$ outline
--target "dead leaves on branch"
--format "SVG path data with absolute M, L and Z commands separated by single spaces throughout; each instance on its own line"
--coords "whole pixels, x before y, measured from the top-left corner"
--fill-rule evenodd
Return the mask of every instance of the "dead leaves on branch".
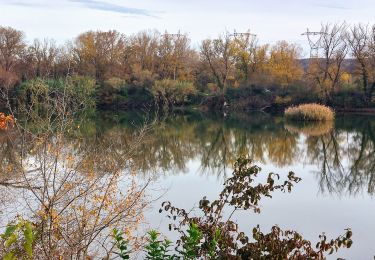
M 170 219 L 177 223 L 169 226 L 181 234 L 175 250 L 179 251 L 189 237 L 187 233 L 188 227 L 194 224 L 202 233 L 202 238 L 195 254 L 200 257 L 207 257 L 212 254 L 211 242 L 214 238 L 217 243 L 214 249 L 217 257 L 225 259 L 322 259 L 326 253 L 331 254 L 344 246 L 348 248 L 352 245 L 352 233 L 349 228 L 344 235 L 330 241 L 323 233 L 318 244 L 314 247 L 311 241 L 304 239 L 298 232 L 290 230 L 283 230 L 277 226 L 273 226 L 270 233 L 263 233 L 259 226 L 254 227 L 251 236 L 240 230 L 237 224 L 231 219 L 236 210 L 247 210 L 251 209 L 256 213 L 260 213 L 259 203 L 262 198 L 267 197 L 272 198 L 272 194 L 276 191 L 289 192 L 301 179 L 292 172 L 289 173 L 285 181 L 278 183 L 280 178 L 279 174 L 269 173 L 265 183 L 254 183 L 261 170 L 258 166 L 252 164 L 251 160 L 239 157 L 234 166 L 233 176 L 226 181 L 223 189 L 217 200 L 209 201 L 205 196 L 199 203 L 200 214 L 193 213 L 173 206 L 170 202 L 164 202 L 159 212 L 166 211 Z M 214 237 L 220 230 L 220 238 Z

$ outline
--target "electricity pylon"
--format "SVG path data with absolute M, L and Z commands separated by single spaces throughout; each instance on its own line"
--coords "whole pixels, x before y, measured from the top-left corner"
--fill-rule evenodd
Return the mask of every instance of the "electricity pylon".
M 181 37 L 183 35 L 179 32 L 181 31 L 179 29 L 178 33 L 167 33 L 167 30 L 162 36 L 169 38 L 168 37 L 174 38 L 178 38 L 177 39 Z
M 321 42 L 322 36 L 326 33 L 322 32 L 311 32 L 307 27 L 307 31 L 301 35 L 308 37 L 307 38 L 310 46 L 310 58 L 319 58 L 319 50 L 321 47 Z
M 250 30 L 249 30 L 246 32 L 236 32 L 236 30 L 235 29 L 233 34 L 229 34 L 229 37 L 234 37 L 234 40 L 239 43 L 243 48 L 247 48 L 247 45 L 251 43 L 254 43 L 255 40 L 257 35 L 255 34 L 250 33 Z
M 234 30 L 234 33 L 229 35 L 229 36 L 237 38 L 235 37 L 243 36 L 251 38 L 250 37 L 256 38 L 255 37 L 258 35 L 250 33 L 250 30 L 249 30 L 246 32 L 236 32 L 236 30 Z

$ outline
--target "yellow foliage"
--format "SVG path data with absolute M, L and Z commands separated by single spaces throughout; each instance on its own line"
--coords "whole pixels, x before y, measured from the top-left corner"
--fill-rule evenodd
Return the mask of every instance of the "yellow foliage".
M 212 83 L 208 83 L 207 86 L 208 90 L 212 93 L 218 93 L 220 89 L 219 88 L 217 84 Z
M 288 43 L 285 41 L 279 41 L 276 45 L 272 47 L 271 52 L 269 63 L 269 71 L 271 75 L 277 83 L 284 87 L 290 85 L 293 81 L 300 80 L 302 77 L 304 72 L 302 67 L 298 60 L 301 50 L 297 45 Z
M 278 96 L 276 96 L 275 103 L 278 104 L 287 104 L 291 102 L 292 100 L 293 99 L 289 96 L 284 97 Z
M 341 76 L 341 81 L 347 84 L 350 84 L 352 80 L 352 77 L 350 73 L 346 72 L 344 72 Z

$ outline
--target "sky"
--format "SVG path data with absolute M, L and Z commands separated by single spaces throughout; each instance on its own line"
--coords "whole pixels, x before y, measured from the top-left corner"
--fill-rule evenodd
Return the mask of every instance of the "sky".
M 0 0 L 0 26 L 10 26 L 25 32 L 28 42 L 36 38 L 45 38 L 54 39 L 59 43 L 71 40 L 81 33 L 90 30 L 105 30 L 114 29 L 127 34 L 132 34 L 142 30 L 156 29 L 162 32 L 166 30 L 171 33 L 180 32 L 189 34 L 193 44 L 197 46 L 202 39 L 212 38 L 225 31 L 250 31 L 258 36 L 259 42 L 264 43 L 274 43 L 280 40 L 285 40 L 299 44 L 303 47 L 307 48 L 307 41 L 301 34 L 308 28 L 312 31 L 320 30 L 320 23 L 331 23 L 345 21 L 349 23 L 375 23 L 375 0 L 27 0 L 26 0 Z

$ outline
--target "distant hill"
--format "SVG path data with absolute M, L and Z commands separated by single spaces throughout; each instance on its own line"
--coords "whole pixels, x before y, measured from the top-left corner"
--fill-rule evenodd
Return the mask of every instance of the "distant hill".
M 356 63 L 356 60 L 354 59 L 345 59 L 343 63 L 343 69 L 348 72 L 351 73 L 354 71 Z M 299 60 L 305 72 L 306 71 L 307 71 L 309 63 L 309 59 L 301 59 Z

